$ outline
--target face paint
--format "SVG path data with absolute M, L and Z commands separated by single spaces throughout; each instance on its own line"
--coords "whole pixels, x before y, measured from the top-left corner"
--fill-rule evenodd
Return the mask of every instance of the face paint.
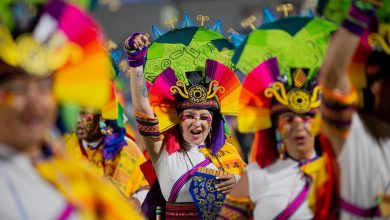
M 304 128 L 311 136 L 315 136 L 316 132 L 315 132 L 319 125 L 316 121 L 319 115 L 317 113 L 316 117 L 312 117 L 314 116 L 310 114 L 304 114 L 304 115 L 292 113 L 289 113 L 282 115 L 279 120 L 279 122 L 278 129 L 282 137 L 286 137 L 284 136 L 289 132 L 290 132 L 294 125 L 294 122 L 296 117 L 300 117 L 301 121 L 301 123 L 303 123 Z
M 86 127 L 91 128 L 93 125 L 93 114 L 85 113 L 84 114 L 80 114 L 79 119 L 81 123 L 82 121 L 82 125 L 83 123 Z
M 284 117 L 280 119 L 279 122 L 278 130 L 282 139 L 286 136 L 286 134 L 290 132 L 292 128 L 292 122 L 290 118 L 286 118 Z
M 14 94 L 13 93 L 3 92 L 5 93 L 0 94 L 0 104 L 4 106 L 10 106 L 15 102 L 15 98 L 16 98 Z
M 203 144 L 210 133 L 212 121 L 212 115 L 208 110 L 204 109 L 188 109 L 183 111 L 180 115 L 181 123 L 181 133 L 185 142 L 192 144 Z
M 212 122 L 212 120 L 211 116 L 200 116 L 200 118 L 196 118 L 195 116 L 191 115 L 182 115 L 181 120 L 182 124 L 191 124 L 197 122 L 195 121 L 200 121 L 200 123 L 205 125 L 210 126 Z
M 2 91 L 0 91 L 0 103 L 5 106 L 9 106 L 16 105 L 19 103 L 16 103 L 18 97 L 23 97 L 25 96 L 27 91 L 27 87 L 26 83 L 20 80 L 16 80 L 11 82 L 2 89 Z
M 316 136 L 319 132 L 319 131 L 321 124 L 321 118 L 319 114 L 317 114 L 313 117 L 311 117 L 303 123 L 305 128 L 312 137 Z

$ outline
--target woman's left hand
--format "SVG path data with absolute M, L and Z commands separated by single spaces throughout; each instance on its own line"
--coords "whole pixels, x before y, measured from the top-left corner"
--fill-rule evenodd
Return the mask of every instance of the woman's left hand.
M 219 180 L 226 180 L 222 182 L 221 183 L 216 185 L 217 191 L 221 191 L 222 193 L 226 194 L 230 193 L 233 188 L 233 187 L 236 182 L 235 176 L 232 174 L 221 176 L 216 178 Z

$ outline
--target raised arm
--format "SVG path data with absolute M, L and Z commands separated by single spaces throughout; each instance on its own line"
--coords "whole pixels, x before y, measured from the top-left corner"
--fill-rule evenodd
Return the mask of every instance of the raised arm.
M 145 143 L 145 146 L 150 156 L 153 163 L 157 162 L 162 149 L 162 139 L 158 127 L 158 121 L 154 114 L 148 98 L 148 92 L 144 76 L 143 65 L 145 62 L 145 58 L 149 41 L 147 37 L 139 33 L 133 33 L 125 42 L 125 49 L 128 55 L 129 68 L 127 70 L 127 75 L 130 76 L 130 89 L 133 106 L 136 116 L 138 129 Z
M 321 85 L 333 91 L 342 95 L 346 95 L 350 94 L 352 89 L 350 81 L 347 74 L 347 70 L 348 66 L 351 61 L 359 43 L 360 37 L 350 32 L 344 28 L 341 28 L 335 35 L 331 42 L 326 55 L 323 65 L 321 69 L 320 79 Z
M 351 61 L 360 42 L 360 38 L 368 28 L 374 16 L 373 6 L 362 1 L 354 1 L 349 13 L 343 22 L 341 27 L 332 39 L 325 58 L 320 74 L 320 83 L 323 89 L 323 103 L 321 109 L 324 122 L 323 131 L 328 137 L 332 144 L 333 149 L 336 155 L 341 151 L 344 142 L 349 130 L 354 110 L 353 106 L 356 102 L 357 96 L 351 83 L 347 73 L 347 68 Z

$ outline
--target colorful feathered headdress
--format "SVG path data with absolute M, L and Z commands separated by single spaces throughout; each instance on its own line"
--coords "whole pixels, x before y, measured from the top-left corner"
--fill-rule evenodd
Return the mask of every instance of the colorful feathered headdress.
M 233 60 L 242 71 L 247 75 L 243 83 L 243 87 L 240 98 L 240 109 L 238 117 L 239 130 L 242 132 L 252 132 L 269 128 L 272 126 L 271 121 L 271 115 L 277 113 L 287 110 L 298 113 L 306 113 L 318 107 L 320 103 L 319 98 L 319 89 L 316 78 L 319 69 L 322 63 L 330 34 L 337 29 L 337 25 L 319 18 L 295 17 L 289 17 L 265 24 L 251 33 L 244 42 L 236 51 Z
M 226 137 L 225 136 L 225 121 L 222 114 L 237 114 L 238 108 L 236 101 L 238 99 L 241 86 L 240 82 L 233 72 L 235 68 L 231 61 L 233 53 L 233 45 L 221 33 L 221 21 L 219 20 L 208 28 L 202 26 L 197 28 L 191 21 L 186 13 L 179 27 L 162 34 L 161 30 L 153 25 L 152 30 L 154 42 L 150 45 L 145 66 L 145 75 L 146 79 L 153 83 L 150 89 L 149 99 L 154 112 L 159 120 L 160 129 L 164 134 L 167 148 L 170 153 L 179 149 L 176 125 L 180 122 L 178 112 L 190 108 L 203 108 L 213 110 L 216 114 L 213 115 L 213 123 L 212 152 L 215 153 L 225 144 Z M 202 24 L 208 17 L 198 15 L 198 19 Z
M 312 17 L 312 13 L 307 13 L 308 17 L 288 17 L 276 20 L 267 8 L 263 8 L 263 24 L 257 29 L 253 27 L 253 31 L 246 37 L 240 34 L 232 33 L 232 37 L 237 48 L 232 60 L 242 72 L 246 75 L 241 92 L 239 102 L 238 126 L 239 132 L 255 132 L 250 161 L 257 161 L 260 166 L 264 167 L 275 161 L 279 155 L 275 133 L 272 127 L 272 116 L 285 111 L 290 111 L 298 113 L 306 113 L 311 111 L 319 105 L 319 90 L 316 79 L 318 70 L 322 63 L 330 34 L 337 29 L 336 25 L 322 19 Z
M 26 1 L 19 1 L 7 4 L 1 9 L 9 19 L 4 20 L 4 23 L 0 22 L 0 58 L 2 62 L 19 69 L 23 72 L 39 77 L 52 76 L 54 80 L 54 92 L 62 107 L 60 111 L 65 114 L 66 122 L 75 120 L 75 106 L 82 107 L 89 107 L 99 110 L 107 103 L 110 95 L 110 84 L 111 66 L 109 57 L 104 49 L 101 29 L 89 14 L 76 6 L 60 0 L 53 0 L 43 4 L 39 4 L 46 1 Z M 65 127 L 69 128 L 73 126 L 68 123 Z M 30 8 L 34 10 L 28 12 Z

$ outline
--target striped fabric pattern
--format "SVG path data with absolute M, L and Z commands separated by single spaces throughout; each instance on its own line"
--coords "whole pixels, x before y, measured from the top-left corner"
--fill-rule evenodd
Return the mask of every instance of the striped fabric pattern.
M 158 139 L 162 139 L 162 135 L 159 128 L 159 122 L 157 118 L 149 118 L 142 115 L 136 113 L 136 119 L 137 125 L 139 132 L 142 136 L 150 137 Z
M 353 90 L 347 95 L 341 95 L 330 89 L 323 87 L 322 90 L 322 100 L 321 111 L 323 122 L 323 127 L 329 134 L 337 136 L 344 139 L 348 135 L 348 131 L 350 126 L 352 122 L 352 117 L 355 110 L 355 105 L 357 101 L 357 94 L 355 90 Z
M 233 219 L 240 220 L 249 219 L 252 217 L 253 209 L 253 204 L 249 198 L 250 197 L 244 198 L 238 198 L 231 195 L 228 195 L 225 200 L 220 213 L 218 217 L 216 218 L 219 220 L 224 220 Z
M 305 73 L 302 69 L 297 69 L 294 73 L 294 83 L 296 87 L 302 87 L 305 83 L 307 79 L 307 77 Z

